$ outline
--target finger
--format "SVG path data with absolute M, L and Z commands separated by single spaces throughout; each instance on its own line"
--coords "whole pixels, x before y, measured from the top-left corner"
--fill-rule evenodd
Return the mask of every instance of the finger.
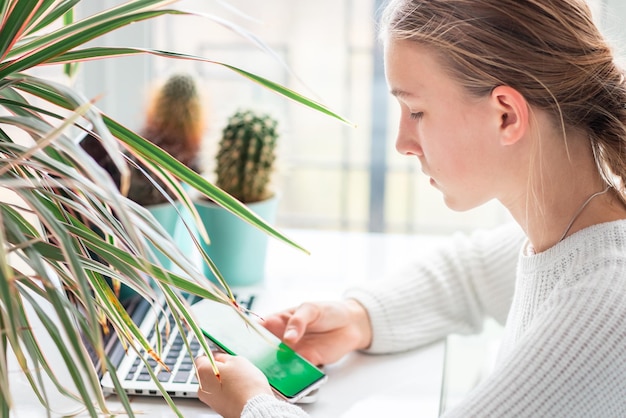
M 194 362 L 198 368 L 203 367 L 207 366 L 205 365 L 210 365 L 210 361 L 207 355 L 203 353 L 198 355 L 194 358 Z
M 261 322 L 261 324 L 276 336 L 282 338 L 286 325 L 289 319 L 293 314 L 296 309 L 295 307 L 270 315 L 266 316 Z
M 275 315 L 267 318 L 260 324 L 264 327 L 277 337 L 282 338 L 288 318 L 284 318 L 281 316 Z
M 231 357 L 233 357 L 233 356 L 229 354 L 222 351 L 214 351 L 216 352 L 212 352 L 214 359 L 218 362 L 224 363 L 225 362 Z
M 287 343 L 295 344 L 302 338 L 309 324 L 315 321 L 319 316 L 319 309 L 316 305 L 309 303 L 305 303 L 298 307 L 288 321 L 282 338 Z
M 205 354 L 198 356 L 194 360 L 198 375 L 199 379 L 200 386 L 199 390 L 208 393 L 208 391 L 204 388 L 209 388 L 217 382 L 214 381 L 219 380 L 214 369 L 210 359 Z

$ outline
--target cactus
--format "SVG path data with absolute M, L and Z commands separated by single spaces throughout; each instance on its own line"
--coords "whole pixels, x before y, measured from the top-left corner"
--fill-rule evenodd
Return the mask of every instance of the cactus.
M 223 130 L 218 152 L 216 171 L 217 176 L 216 185 L 244 203 L 250 203 L 263 200 L 270 197 L 272 193 L 269 186 L 276 156 L 276 145 L 278 136 L 277 121 L 267 114 L 258 114 L 251 110 L 236 112 L 229 120 L 227 125 Z
M 202 139 L 205 129 L 203 109 L 194 78 L 186 74 L 175 74 L 169 77 L 148 103 L 145 122 L 140 132 L 142 136 L 167 152 L 179 161 L 196 172 L 200 172 L 199 156 Z M 143 171 L 131 165 L 131 178 L 128 198 L 144 206 L 148 206 L 166 202 L 167 198 L 147 179 Z M 89 137 L 81 142 L 81 146 L 109 173 L 119 186 L 119 172 L 102 146 L 96 138 Z M 133 156 L 127 156 L 141 167 L 142 163 Z M 160 185 L 164 187 L 159 180 L 155 178 Z
M 150 102 L 148 107 L 145 124 L 142 133 L 144 137 L 159 145 L 179 160 L 187 165 L 196 164 L 196 156 L 199 150 L 205 126 L 200 96 L 193 77 L 185 73 L 171 75 Z

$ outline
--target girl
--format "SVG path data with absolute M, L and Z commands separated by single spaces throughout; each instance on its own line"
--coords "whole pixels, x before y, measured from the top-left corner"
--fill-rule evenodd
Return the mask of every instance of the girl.
M 387 353 L 411 349 L 453 333 L 478 331 L 486 315 L 505 323 L 505 333 L 495 370 L 465 400 L 446 413 L 446 417 L 552 417 L 626 417 L 626 211 L 624 189 L 626 174 L 626 91 L 624 79 L 583 0 L 392 0 L 386 7 L 382 24 L 387 81 L 402 110 L 396 146 L 400 153 L 417 159 L 450 208 L 464 211 L 496 198 L 507 208 L 518 225 L 453 239 L 449 245 L 415 262 L 393 280 L 350 291 L 343 302 L 306 304 L 267 319 L 265 326 L 316 364 L 333 362 L 352 350 Z M 243 359 L 218 355 L 222 383 L 217 382 L 205 357 L 197 360 L 201 381 L 200 398 L 224 416 L 267 417 L 298 417 L 307 415 L 295 406 L 275 400 L 264 377 Z

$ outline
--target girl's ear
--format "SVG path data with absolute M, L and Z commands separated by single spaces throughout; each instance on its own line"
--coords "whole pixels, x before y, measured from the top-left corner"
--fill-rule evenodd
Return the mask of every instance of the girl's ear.
M 494 88 L 491 94 L 492 102 L 499 116 L 500 141 L 502 145 L 510 145 L 514 144 L 522 138 L 527 133 L 529 118 L 529 107 L 527 101 L 520 92 L 509 86 L 503 85 Z

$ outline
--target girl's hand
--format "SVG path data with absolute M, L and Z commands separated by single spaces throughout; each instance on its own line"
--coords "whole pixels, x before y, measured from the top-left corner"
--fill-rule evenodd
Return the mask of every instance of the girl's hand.
M 333 363 L 351 351 L 368 348 L 371 343 L 371 327 L 366 310 L 356 300 L 344 300 L 346 301 L 329 302 L 305 303 L 299 306 L 268 317 L 262 322 L 265 327 L 291 347 L 314 364 L 319 365 Z
M 220 375 L 220 381 L 215 375 L 208 357 L 202 356 L 196 358 L 195 362 L 198 370 L 200 386 L 198 391 L 199 399 L 225 418 L 239 418 L 246 403 L 255 396 L 261 394 L 272 394 L 272 390 L 263 373 L 244 357 L 234 356 L 223 353 L 213 353 Z

